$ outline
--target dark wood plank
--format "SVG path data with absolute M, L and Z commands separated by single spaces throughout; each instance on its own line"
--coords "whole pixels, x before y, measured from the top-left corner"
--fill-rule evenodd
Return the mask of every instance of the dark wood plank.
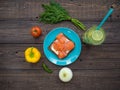
M 35 21 L 1 21 L 0 24 L 0 43 L 43 43 L 45 36 L 53 29 L 59 27 L 67 27 L 72 29 L 77 33 L 78 33 L 79 36 L 82 37 L 83 31 L 78 29 L 71 23 L 66 21 L 67 22 L 63 22 L 58 24 L 47 24 L 39 23 Z M 120 43 L 120 36 L 119 38 L 120 33 L 119 29 L 120 27 L 120 23 L 118 22 L 106 22 L 104 26 L 102 27 L 105 29 L 107 37 L 106 36 L 106 41 L 103 43 Z M 35 39 L 31 36 L 30 31 L 31 27 L 35 25 L 37 25 L 41 27 L 43 32 L 42 33 L 42 34 L 39 39 Z M 93 25 L 97 25 L 100 23 L 98 22 L 84 22 L 84 24 L 88 27 L 86 28 L 90 28 Z
M 103 1 L 99 0 L 55 0 L 58 2 L 67 10 L 68 10 L 68 11 L 72 17 L 77 18 L 83 21 L 84 20 L 100 21 L 101 21 L 101 20 L 104 16 L 113 3 L 114 3 L 118 0 L 114 1 L 116 0 L 101 0 Z M 38 17 L 41 12 L 43 12 L 43 7 L 42 9 L 41 4 L 46 3 L 47 3 L 51 0 L 34 0 L 34 3 L 33 0 L 11 0 L 13 1 L 9 0 L 0 0 L 0 20 L 18 19 L 27 20 L 37 20 L 36 17 Z M 120 21 L 120 7 L 116 7 L 114 12 L 111 18 L 112 20 L 117 21 L 115 20 L 119 21 L 118 20 Z
M 74 25 L 67 21 L 52 25 L 50 24 L 39 23 L 37 18 L 42 11 L 43 13 L 43 7 L 42 9 L 41 4 L 49 2 L 51 0 L 0 0 L 0 90 L 43 90 L 79 90 L 77 89 L 84 90 L 120 90 L 120 36 L 119 38 L 120 32 L 119 33 L 120 23 L 120 6 L 115 7 L 115 9 L 112 15 L 107 21 L 103 27 L 105 29 L 107 36 L 106 40 L 103 45 L 97 46 L 87 46 L 82 43 L 83 46 L 81 54 L 77 60 L 77 61 L 66 67 L 70 67 L 72 69 L 74 76 L 71 82 L 67 83 L 63 83 L 59 80 L 58 75 L 59 70 L 63 67 L 57 66 L 48 61 L 44 54 L 43 49 L 43 42 L 45 37 L 53 28 L 60 27 L 68 27 L 74 30 L 81 37 L 84 32 L 77 29 Z M 72 17 L 77 18 L 85 24 L 88 28 L 94 25 L 98 25 L 110 7 L 115 3 L 120 0 L 55 0 L 58 2 L 69 12 Z M 25 63 L 24 52 L 26 48 L 31 46 L 35 46 L 40 50 L 42 54 L 41 61 L 36 64 L 30 64 L 26 62 Z M 42 28 L 43 32 L 41 37 L 37 39 L 33 38 L 30 34 L 30 30 L 33 25 L 37 25 Z M 49 74 L 44 71 L 42 67 L 42 63 L 43 61 L 53 70 L 53 74 Z
M 120 79 L 120 74 L 119 70 L 85 70 L 76 70 L 72 69 L 74 76 L 70 83 L 63 83 L 59 80 L 58 75 L 59 69 L 57 70 L 53 70 L 55 71 L 51 74 L 49 74 L 45 72 L 42 70 L 3 70 L 2 73 L 0 71 L 0 89 L 3 90 L 35 90 L 39 90 L 43 89 L 46 90 L 50 89 L 55 90 L 89 90 L 119 90 L 120 86 L 119 87 Z
M 1 60 L 0 64 L 0 68 L 3 69 L 42 69 L 42 62 L 44 61 L 50 68 L 55 69 L 62 68 L 57 66 L 52 64 L 52 63 L 48 61 L 44 54 L 43 49 L 43 45 L 41 44 L 0 44 L 0 60 Z M 111 69 L 120 69 L 120 44 L 104 44 L 104 45 L 93 47 L 95 46 L 89 47 L 83 45 L 82 51 L 80 56 L 77 60 L 77 61 L 67 67 L 69 67 L 75 69 L 83 69 L 81 70 L 88 69 L 86 70 L 93 69 Z M 25 63 L 24 54 L 25 49 L 29 47 L 30 46 L 34 46 L 38 48 L 41 52 L 42 53 L 42 57 L 40 62 L 36 64 L 30 64 L 26 62 Z

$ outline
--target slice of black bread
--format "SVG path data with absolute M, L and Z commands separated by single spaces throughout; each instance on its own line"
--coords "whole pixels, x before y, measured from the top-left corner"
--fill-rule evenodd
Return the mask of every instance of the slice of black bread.
M 63 33 L 60 33 L 56 36 L 56 38 L 50 46 L 49 49 L 53 52 L 58 56 L 58 58 L 62 59 L 62 58 L 65 58 L 74 49 L 74 46 L 75 46 L 74 42 L 71 41 L 68 37 L 65 36 Z M 62 36 L 61 38 L 60 37 L 58 38 L 58 35 L 60 36 L 61 35 Z M 67 50 L 68 47 L 71 49 Z M 70 44 L 72 45 L 72 48 L 71 47 Z M 56 50 L 56 48 L 59 50 Z M 56 46 L 55 46 L 56 43 Z M 59 44 L 57 45 L 57 44 Z M 64 42 L 64 43 L 63 42 Z M 56 47 L 57 46 L 57 47 Z M 67 48 L 66 48 L 67 47 Z

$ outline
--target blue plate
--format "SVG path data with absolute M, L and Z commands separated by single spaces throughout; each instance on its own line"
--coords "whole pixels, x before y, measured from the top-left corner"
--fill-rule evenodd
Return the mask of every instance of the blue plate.
M 43 49 L 45 54 L 49 61 L 53 63 L 54 64 L 61 66 L 65 66 L 70 64 L 76 61 L 79 56 L 81 52 L 81 41 L 78 35 L 74 31 L 69 28 L 59 27 L 60 28 L 56 28 L 50 31 L 47 35 L 44 40 Z M 56 36 L 60 33 L 62 33 L 66 36 L 72 41 L 75 43 L 75 47 L 74 48 L 65 58 L 61 59 L 58 58 L 57 55 L 52 52 L 49 48 L 49 47 L 56 38 Z

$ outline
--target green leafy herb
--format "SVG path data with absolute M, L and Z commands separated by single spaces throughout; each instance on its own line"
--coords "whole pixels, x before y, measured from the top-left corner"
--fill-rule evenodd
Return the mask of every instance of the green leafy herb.
M 50 73 L 54 72 L 50 69 L 48 67 L 45 63 L 42 63 L 42 66 L 45 71 L 49 73 Z
M 63 21 L 68 20 L 70 21 L 79 28 L 83 29 L 81 30 L 86 30 L 86 29 L 85 25 L 78 20 L 70 17 L 69 13 L 58 3 L 52 0 L 49 4 L 42 4 L 42 8 L 43 7 L 45 11 L 40 15 L 39 20 L 41 22 L 53 24 Z

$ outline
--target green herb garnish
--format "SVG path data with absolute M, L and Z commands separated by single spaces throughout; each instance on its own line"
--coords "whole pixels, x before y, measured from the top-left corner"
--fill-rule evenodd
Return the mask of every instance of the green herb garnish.
M 50 73 L 54 72 L 49 68 L 48 67 L 45 63 L 42 63 L 42 66 L 45 71 L 49 73 Z
M 45 11 L 40 15 L 39 20 L 41 22 L 52 24 L 54 24 L 62 21 L 69 20 L 70 21 L 76 26 L 80 29 L 81 27 L 82 30 L 86 30 L 86 29 L 85 25 L 78 20 L 74 18 L 71 18 L 68 12 L 58 3 L 52 0 L 49 4 L 42 4 L 42 8 L 43 7 Z

